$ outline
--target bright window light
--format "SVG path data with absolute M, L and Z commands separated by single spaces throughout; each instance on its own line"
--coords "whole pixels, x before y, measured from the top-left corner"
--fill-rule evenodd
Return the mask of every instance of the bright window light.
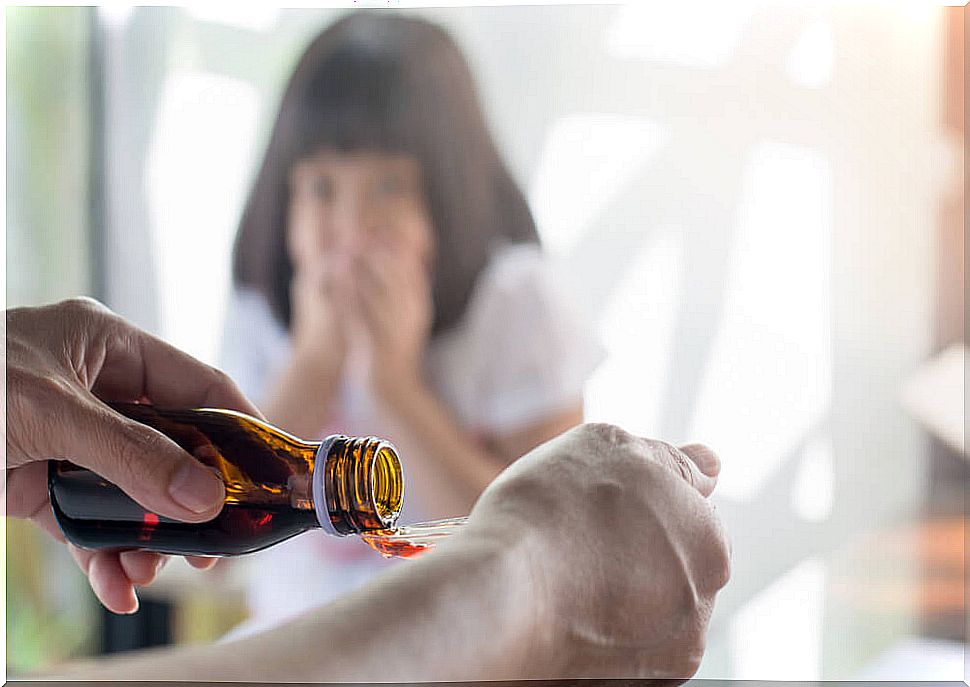
M 810 442 L 805 448 L 795 477 L 792 495 L 792 506 L 794 513 L 804 520 L 814 522 L 821 522 L 829 518 L 832 510 L 834 495 L 834 471 L 832 446 L 827 437 Z
M 735 615 L 730 627 L 731 653 L 735 664 L 732 678 L 746 680 L 787 680 L 812 681 L 821 679 L 821 649 L 826 571 L 823 562 L 809 558 L 790 571 L 750 601 Z
M 157 250 L 163 337 L 206 362 L 215 363 L 229 285 L 229 255 L 251 165 L 257 113 L 257 94 L 251 86 L 239 80 L 204 72 L 174 72 L 166 82 L 149 154 L 147 179 L 152 227 Z
M 670 62 L 687 66 L 714 67 L 725 63 L 738 49 L 744 29 L 752 13 L 754 3 L 749 1 L 725 2 L 718 0 L 710 0 L 703 2 L 649 2 L 621 7 L 617 10 L 607 37 L 607 54 L 617 58 Z
M 825 87 L 831 81 L 835 60 L 835 38 L 830 25 L 826 22 L 819 20 L 808 25 L 796 43 L 787 60 L 786 70 L 793 82 L 803 87 L 816 89 Z
M 132 13 L 133 6 L 121 3 L 108 3 L 102 5 L 97 8 L 98 15 L 104 23 L 113 28 L 118 29 L 122 29 Z
M 721 321 L 704 374 L 690 437 L 716 447 L 726 466 L 720 477 L 718 491 L 721 496 L 741 500 L 751 497 L 786 455 L 821 418 L 829 405 L 832 369 L 830 330 L 831 212 L 832 176 L 827 159 L 816 150 L 778 142 L 765 142 L 753 148 L 743 173 L 737 233 L 730 258 Z
M 269 31 L 276 25 L 279 15 L 279 8 L 267 5 L 252 3 L 209 3 L 191 5 L 187 8 L 189 16 L 195 20 L 221 24 L 256 31 Z
M 663 130 L 649 118 L 614 114 L 584 113 L 565 116 L 554 122 L 547 135 L 532 187 L 531 204 L 545 245 L 554 251 L 566 251 L 574 245 L 598 214 L 632 179 L 635 174 L 659 149 L 664 139 Z
M 679 227 L 668 227 L 662 231 L 657 239 L 644 241 L 640 254 L 631 264 L 618 288 L 611 298 L 599 328 L 600 336 L 610 355 L 588 382 L 586 390 L 586 415 L 589 421 L 607 421 L 619 424 L 628 431 L 644 436 L 661 437 L 661 407 L 668 382 L 672 339 L 683 272 L 683 234 Z

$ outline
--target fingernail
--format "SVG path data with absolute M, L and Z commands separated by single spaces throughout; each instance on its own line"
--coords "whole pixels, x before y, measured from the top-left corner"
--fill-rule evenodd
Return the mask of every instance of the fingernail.
M 208 470 L 196 464 L 189 463 L 182 466 L 175 475 L 169 487 L 169 495 L 181 506 L 196 513 L 202 513 L 211 509 L 223 499 L 224 489 L 220 480 Z

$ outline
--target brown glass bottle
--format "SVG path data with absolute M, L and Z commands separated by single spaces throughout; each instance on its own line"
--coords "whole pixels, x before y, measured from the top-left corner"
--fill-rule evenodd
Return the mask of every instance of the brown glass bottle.
M 316 527 L 338 536 L 393 528 L 403 504 L 403 477 L 400 462 L 392 444 L 373 437 L 330 436 L 322 442 L 303 441 L 246 414 L 220 409 L 167 410 L 144 404 L 110 404 L 116 411 L 160 431 L 218 474 L 225 483 L 225 503 L 218 516 L 204 523 L 185 523 L 157 515 L 141 507 L 116 486 L 92 472 L 65 461 L 51 461 L 49 471 L 50 500 L 56 520 L 69 541 L 85 549 L 117 549 L 138 548 L 169 554 L 223 556 L 244 554 L 259 550 Z

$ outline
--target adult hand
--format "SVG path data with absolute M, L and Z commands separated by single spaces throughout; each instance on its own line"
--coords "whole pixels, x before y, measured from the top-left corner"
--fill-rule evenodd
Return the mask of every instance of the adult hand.
M 123 489 L 142 506 L 161 515 L 189 522 L 207 521 L 219 513 L 224 499 L 224 483 L 173 442 L 153 429 L 117 414 L 100 400 L 149 402 L 168 407 L 224 406 L 259 416 L 259 412 L 224 374 L 140 330 L 95 301 L 81 298 L 43 307 L 6 310 L 6 383 L 7 397 L 6 456 L 7 514 L 33 520 L 56 538 L 65 541 L 53 517 L 47 490 L 47 460 L 65 459 L 92 470 Z M 139 607 L 134 588 L 152 582 L 165 558 L 145 551 L 93 552 L 68 545 L 76 561 L 88 577 L 95 594 L 108 609 L 121 613 L 132 613 Z M 197 567 L 209 567 L 214 559 L 192 558 L 188 561 Z
M 510 466 L 484 492 L 470 515 L 467 534 L 498 542 L 511 558 L 523 562 L 524 573 L 518 577 L 530 581 L 528 594 L 520 595 L 530 607 L 532 627 L 517 657 L 509 656 L 512 677 L 521 678 L 638 677 L 682 680 L 691 676 L 698 668 L 716 593 L 729 578 L 729 546 L 708 496 L 713 490 L 720 465 L 715 453 L 697 444 L 678 449 L 665 443 L 638 438 L 610 425 L 582 425 L 543 445 Z
M 405 252 L 396 253 L 386 248 L 379 248 L 368 253 L 361 258 L 355 273 L 356 298 L 361 318 L 369 340 L 370 362 L 369 379 L 379 394 L 386 396 L 393 393 L 401 385 L 420 384 L 422 359 L 430 332 L 433 316 L 433 304 L 428 270 L 420 261 Z
M 441 541 L 433 552 L 392 568 L 366 586 L 265 632 L 223 643 L 149 652 L 71 669 L 60 677 L 81 680 L 173 680 L 307 682 L 379 682 L 391 675 L 400 682 L 647 677 L 680 682 L 697 670 L 715 594 L 726 582 L 729 572 L 728 544 L 708 499 L 720 466 L 716 456 L 703 446 L 676 447 L 637 438 L 609 425 L 583 425 L 539 447 L 512 465 L 485 490 L 461 531 Z

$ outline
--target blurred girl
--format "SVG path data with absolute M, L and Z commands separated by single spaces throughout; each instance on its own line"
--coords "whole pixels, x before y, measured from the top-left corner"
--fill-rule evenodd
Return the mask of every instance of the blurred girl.
M 518 456 L 581 421 L 583 384 L 601 355 L 586 330 L 571 320 L 547 277 L 534 221 L 522 194 L 503 163 L 488 132 L 469 68 L 456 45 L 443 30 L 422 20 L 389 12 L 359 12 L 346 16 L 319 35 L 304 53 L 285 91 L 274 129 L 239 228 L 234 251 L 234 286 L 223 350 L 223 367 L 263 409 L 269 420 L 299 436 L 311 439 L 333 433 L 376 435 L 391 439 L 401 452 L 406 478 L 404 522 L 466 514 L 485 485 Z M 276 621 L 347 590 L 388 564 L 361 543 L 312 532 L 273 549 L 259 558 L 249 603 L 256 622 Z

